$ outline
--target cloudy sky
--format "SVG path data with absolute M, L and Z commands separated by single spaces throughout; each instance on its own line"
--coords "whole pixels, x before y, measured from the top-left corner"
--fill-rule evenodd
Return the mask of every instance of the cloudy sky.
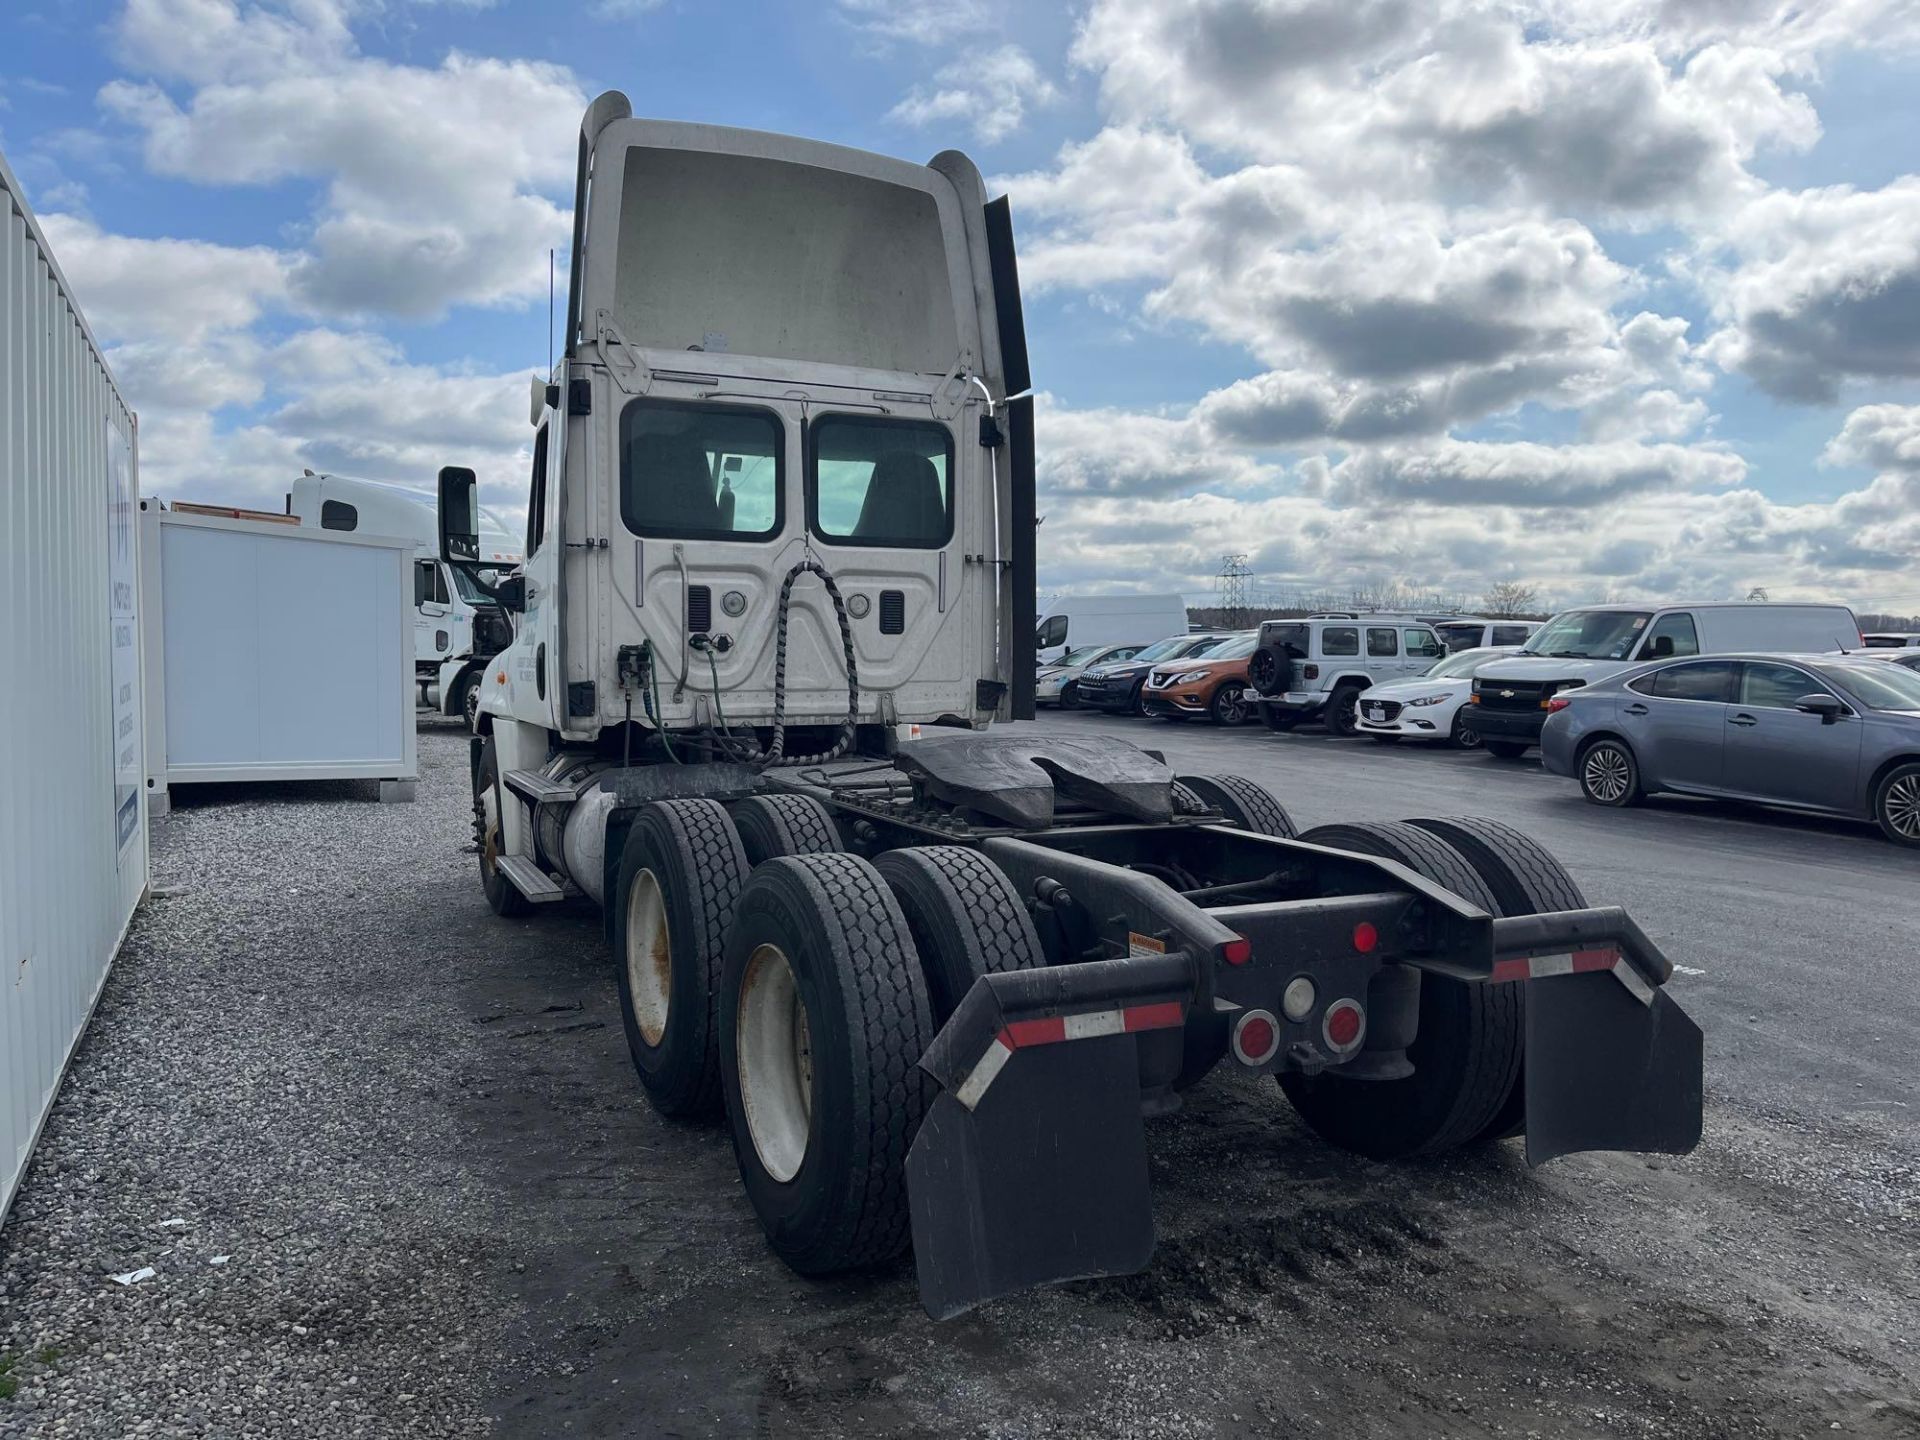
M 22 181 L 140 417 L 147 492 L 273 506 L 302 466 L 428 484 L 439 463 L 473 463 L 501 509 L 524 501 L 526 376 L 547 361 L 547 249 L 567 242 L 575 131 L 587 99 L 624 88 L 640 113 L 796 133 L 915 158 L 960 145 L 1013 197 L 1041 417 L 1044 589 L 1180 588 L 1203 601 L 1223 551 L 1247 551 L 1260 585 L 1321 590 L 1391 581 L 1467 595 L 1518 578 L 1554 601 L 1651 596 L 1840 598 L 1864 609 L 1920 610 L 1920 0 L 1116 0 L 1044 7 L 1005 0 L 579 0 L 14 0 L 0 17 L 0 145 Z

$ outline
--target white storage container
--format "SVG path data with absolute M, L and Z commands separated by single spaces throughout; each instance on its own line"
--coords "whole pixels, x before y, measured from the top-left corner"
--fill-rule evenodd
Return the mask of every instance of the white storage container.
M 356 778 L 381 780 L 383 799 L 410 799 L 416 771 L 412 610 L 413 538 L 335 532 L 257 520 L 162 509 L 156 500 L 141 501 L 141 537 L 147 666 L 146 727 L 150 800 L 156 813 L 165 813 L 170 785 L 179 783 Z
M 0 1216 L 11 1205 L 36 1138 L 148 878 L 143 776 L 136 527 L 137 455 L 135 423 L 4 158 L 0 156 L 0 677 L 0 962 Z

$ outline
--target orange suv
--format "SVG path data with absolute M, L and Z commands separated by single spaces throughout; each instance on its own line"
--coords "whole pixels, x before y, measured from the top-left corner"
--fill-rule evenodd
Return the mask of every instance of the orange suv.
M 1158 665 L 1148 674 L 1142 689 L 1142 706 L 1146 714 L 1168 718 L 1205 717 L 1218 726 L 1239 726 L 1254 716 L 1247 671 L 1248 663 L 1258 644 L 1257 631 L 1230 637 L 1207 653 Z

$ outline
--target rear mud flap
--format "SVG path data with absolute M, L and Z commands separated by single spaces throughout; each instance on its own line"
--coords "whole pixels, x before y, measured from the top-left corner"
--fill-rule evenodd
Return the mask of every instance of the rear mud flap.
M 1527 1159 L 1531 1165 L 1579 1151 L 1606 1150 L 1684 1154 L 1695 1148 L 1702 1134 L 1703 1088 L 1703 1039 L 1701 1030 L 1663 990 L 1653 989 L 1645 1001 L 1608 971 L 1558 975 L 1529 983 L 1527 995 L 1525 1085 Z
M 924 1308 L 936 1319 L 946 1319 L 988 1300 L 1035 1286 L 1088 1277 L 1133 1274 L 1145 1268 L 1155 1247 L 1135 1035 L 1125 1033 L 1012 1050 L 971 1111 L 950 1091 L 936 1097 L 908 1154 L 906 1165 L 918 1279 Z

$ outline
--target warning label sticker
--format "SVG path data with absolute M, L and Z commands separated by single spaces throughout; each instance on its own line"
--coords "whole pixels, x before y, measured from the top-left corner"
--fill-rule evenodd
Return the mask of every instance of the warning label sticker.
M 1167 950 L 1166 943 L 1162 940 L 1135 932 L 1129 932 L 1129 957 L 1136 957 L 1165 954 Z

